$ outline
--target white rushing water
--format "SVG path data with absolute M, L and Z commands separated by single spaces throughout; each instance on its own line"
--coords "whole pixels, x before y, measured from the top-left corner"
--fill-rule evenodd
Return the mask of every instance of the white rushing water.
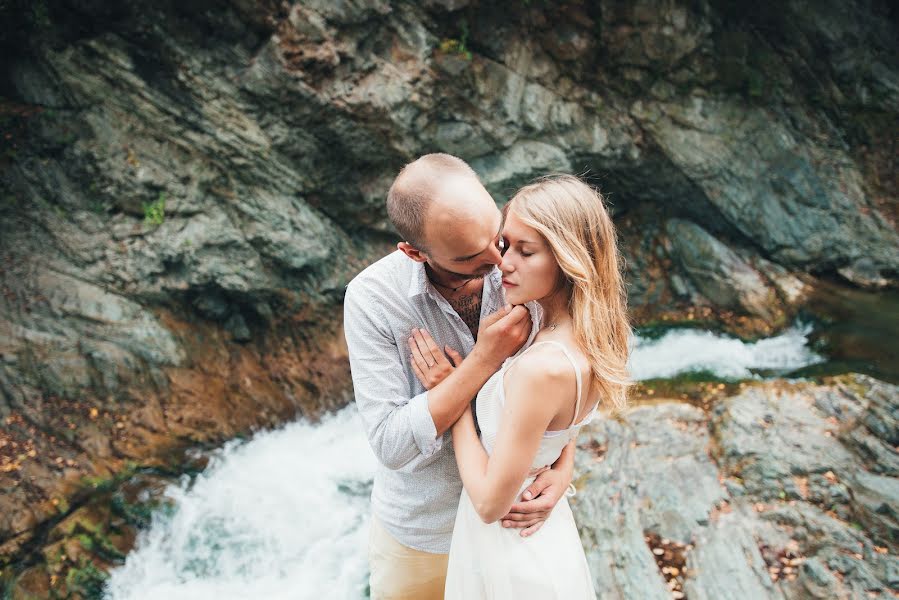
M 811 325 L 798 324 L 774 337 L 763 339 L 753 343 L 745 343 L 738 339 L 706 331 L 693 329 L 677 329 L 669 331 L 656 341 L 638 337 L 631 353 L 629 367 L 634 379 L 670 378 L 683 373 L 699 371 L 709 371 L 722 378 L 752 378 L 754 370 L 771 370 L 783 373 L 826 360 L 807 347 L 807 336 L 812 330 Z
M 256 435 L 250 442 L 231 442 L 215 455 L 206 470 L 193 481 L 171 486 L 165 494 L 175 502 L 173 510 L 156 512 L 151 527 L 140 535 L 136 549 L 128 555 L 125 565 L 111 572 L 106 598 L 135 600 L 354 599 L 363 598 L 367 582 L 368 501 L 375 462 L 354 405 L 311 425 L 302 421 Z
M 112 571 L 107 588 L 107 600 L 364 599 L 367 581 L 368 498 L 376 462 L 368 445 L 354 404 L 312 426 L 302 421 L 260 434 L 245 442 L 231 442 L 216 453 L 202 475 L 169 487 L 165 495 L 174 502 L 171 509 L 157 511 L 123 566 Z M 693 370 L 707 370 L 726 377 L 750 377 L 753 369 L 790 370 L 823 360 L 806 347 L 807 328 L 796 327 L 778 336 L 752 344 L 698 330 L 672 330 L 657 340 L 636 339 L 630 364 L 635 379 L 666 377 Z

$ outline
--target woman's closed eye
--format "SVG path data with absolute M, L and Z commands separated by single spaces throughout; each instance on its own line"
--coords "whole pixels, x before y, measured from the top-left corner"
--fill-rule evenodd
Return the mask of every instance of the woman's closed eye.
M 505 256 L 508 251 L 513 247 L 505 236 L 499 243 L 500 255 Z M 517 251 L 523 257 L 528 257 L 533 255 L 535 253 L 532 251 L 524 251 L 519 247 Z

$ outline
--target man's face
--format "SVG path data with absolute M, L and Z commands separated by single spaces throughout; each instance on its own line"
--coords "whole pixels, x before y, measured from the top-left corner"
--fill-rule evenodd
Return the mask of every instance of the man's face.
M 443 182 L 437 191 L 435 200 L 428 212 L 425 232 L 428 262 L 450 275 L 461 279 L 486 276 L 503 260 L 500 253 L 502 216 L 489 193 L 474 177 L 452 177 Z

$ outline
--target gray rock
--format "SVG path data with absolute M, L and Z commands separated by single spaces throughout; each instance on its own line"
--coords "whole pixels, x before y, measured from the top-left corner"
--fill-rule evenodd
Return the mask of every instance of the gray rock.
M 774 391 L 763 388 L 749 387 L 739 394 L 724 401 L 714 408 L 712 425 L 719 450 L 719 464 L 728 472 L 740 475 L 747 489 L 763 498 L 777 497 L 778 493 L 792 477 L 831 471 L 840 478 L 847 477 L 855 468 L 855 460 L 851 452 L 842 445 L 834 434 L 837 428 L 813 407 L 813 401 L 807 391 Z
M 829 411 L 839 412 L 844 420 L 839 428 L 864 428 L 864 417 L 876 399 L 896 388 L 867 377 L 857 376 L 826 385 L 778 382 L 754 385 L 723 401 L 708 414 L 687 404 L 662 402 L 634 407 L 620 419 L 599 420 L 582 432 L 576 462 L 577 496 L 571 501 L 599 596 L 612 598 L 647 597 L 667 593 L 645 536 L 656 536 L 683 549 L 687 565 L 676 578 L 688 598 L 855 598 L 859 590 L 882 590 L 890 587 L 897 561 L 882 545 L 895 549 L 896 477 L 871 474 L 860 466 L 863 459 L 829 419 Z
M 751 530 L 737 513 L 721 515 L 719 520 L 705 529 L 697 536 L 694 549 L 687 554 L 687 571 L 690 575 L 685 582 L 684 589 L 687 598 L 702 600 L 741 600 L 746 598 L 771 599 L 780 599 L 784 597 L 781 591 L 772 581 Z
M 892 271 L 899 262 L 899 235 L 876 217 L 858 209 L 864 198 L 861 177 L 844 154 L 835 160 L 830 170 L 817 169 L 814 165 L 824 159 L 819 148 L 796 139 L 786 126 L 763 110 L 747 110 L 728 101 L 696 96 L 666 106 L 639 104 L 630 112 L 649 130 L 671 159 L 700 184 L 709 199 L 741 233 L 762 247 L 778 263 L 802 268 L 814 263 L 836 267 L 859 265 L 855 268 L 844 269 L 843 274 L 860 285 L 881 284 L 882 272 Z M 828 147 L 831 161 L 842 152 Z
M 694 223 L 678 219 L 667 221 L 666 228 L 674 257 L 699 291 L 715 305 L 762 317 L 773 322 L 783 309 L 778 298 L 756 271 L 725 245 Z

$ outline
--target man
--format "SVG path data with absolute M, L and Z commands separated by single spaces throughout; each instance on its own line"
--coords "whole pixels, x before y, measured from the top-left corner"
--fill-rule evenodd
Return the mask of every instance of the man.
M 462 160 L 446 154 L 428 154 L 404 167 L 390 188 L 387 201 L 388 215 L 403 239 L 396 251 L 367 268 L 348 285 L 345 301 L 345 328 L 357 405 L 372 448 L 380 462 L 372 493 L 372 533 L 370 541 L 371 594 L 373 600 L 442 598 L 451 536 L 462 485 L 448 431 L 490 376 L 536 332 L 536 316 L 526 308 L 503 306 L 501 275 L 496 267 L 501 261 L 501 214 L 472 169 Z M 569 446 L 551 470 L 541 474 L 502 521 L 503 526 L 520 527 L 524 536 L 538 529 L 569 485 L 572 475 L 574 448 Z M 428 350 L 434 359 L 424 369 L 448 366 L 441 349 L 455 359 L 452 374 L 429 390 L 415 376 L 409 343 L 425 345 L 419 329 L 428 330 L 437 345 Z

